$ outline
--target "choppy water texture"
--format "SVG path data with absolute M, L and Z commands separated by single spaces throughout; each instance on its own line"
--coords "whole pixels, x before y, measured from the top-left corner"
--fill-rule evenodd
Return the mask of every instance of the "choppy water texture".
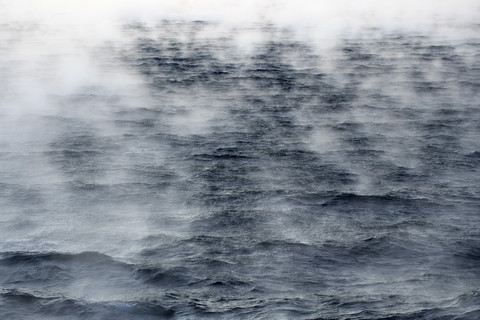
M 91 45 L 41 25 L 7 23 L 0 25 L 0 319 L 450 319 L 480 319 L 480 94 L 480 38 L 446 38 L 414 32 L 367 30 L 355 37 L 339 38 L 324 51 L 319 41 L 298 38 L 291 29 L 268 25 L 228 28 L 213 22 L 164 20 L 149 25 L 130 21 L 121 24 L 121 36 Z M 478 24 L 468 28 L 480 32 Z

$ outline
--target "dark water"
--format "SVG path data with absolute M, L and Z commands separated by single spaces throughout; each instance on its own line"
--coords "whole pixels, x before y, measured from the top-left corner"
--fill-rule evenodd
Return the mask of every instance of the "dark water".
M 367 31 L 368 37 L 346 37 L 327 50 L 295 37 L 290 30 L 267 25 L 225 31 L 217 24 L 204 22 L 164 21 L 154 25 L 123 23 L 121 40 L 104 41 L 99 45 L 77 44 L 70 49 L 48 49 L 52 44 L 41 25 L 2 25 L 0 89 L 0 319 L 476 319 L 480 318 L 480 44 L 479 38 L 450 39 L 417 33 Z M 235 41 L 244 33 L 256 34 L 261 39 L 246 49 Z M 34 53 L 21 45 L 33 43 Z

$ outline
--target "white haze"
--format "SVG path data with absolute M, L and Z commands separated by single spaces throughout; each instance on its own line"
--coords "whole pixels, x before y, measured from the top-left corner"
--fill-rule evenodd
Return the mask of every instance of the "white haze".
M 392 30 L 415 30 L 424 29 L 435 33 L 444 31 L 448 27 L 478 23 L 480 3 L 475 0 L 426 0 L 422 1 L 408 0 L 401 1 L 395 0 L 299 0 L 295 1 L 277 0 L 246 0 L 242 1 L 224 0 L 189 1 L 183 0 L 165 0 L 161 1 L 145 0 L 135 1 L 131 0 L 119 1 L 102 0 L 98 1 L 24 0 L 14 1 L 0 0 L 0 18 L 3 23 L 16 21 L 21 22 L 32 21 L 60 26 L 81 26 L 82 31 L 91 32 L 88 37 L 99 37 L 112 34 L 112 23 L 127 20 L 150 22 L 160 19 L 181 20 L 201 20 L 218 22 L 232 25 L 243 25 L 251 23 L 273 23 L 279 27 L 309 27 L 313 33 L 327 36 L 334 36 L 339 32 L 356 32 L 361 27 L 385 28 Z
M 422 1 L 370 0 L 343 0 L 329 1 L 307 0 L 288 1 L 284 0 L 247 0 L 243 1 L 223 0 L 190 1 L 184 0 L 165 0 L 161 1 L 145 0 L 135 1 L 131 0 L 119 1 L 103 0 L 97 1 L 63 0 L 0 0 L 0 64 L 2 68 L 2 90 L 13 91 L 23 87 L 29 87 L 32 93 L 41 94 L 47 83 L 55 88 L 47 88 L 59 93 L 77 86 L 84 80 L 91 81 L 93 76 L 96 82 L 100 75 L 91 56 L 92 49 L 107 42 L 115 42 L 120 48 L 127 39 L 120 26 L 128 21 L 139 22 L 147 25 L 155 25 L 162 20 L 194 21 L 201 20 L 217 22 L 218 28 L 209 28 L 206 38 L 233 37 L 241 51 L 253 50 L 256 44 L 265 40 L 265 35 L 247 31 L 249 27 L 273 25 L 277 28 L 291 30 L 293 36 L 322 51 L 334 47 L 340 39 L 349 38 L 377 37 L 386 32 L 414 32 L 448 39 L 478 37 L 474 27 L 480 20 L 480 2 L 476 0 L 426 0 Z M 13 65 L 16 76 L 12 83 L 5 80 Z M 34 96 L 37 104 L 42 101 Z M 241 33 L 232 34 L 236 29 Z M 48 70 L 48 74 L 39 69 Z M 127 74 L 122 77 L 132 77 Z
M 121 50 L 131 44 L 132 39 L 120 28 L 124 23 L 137 22 L 153 26 L 162 20 L 188 21 L 199 20 L 212 21 L 218 23 L 207 28 L 206 38 L 232 37 L 237 43 L 240 55 L 255 49 L 255 44 L 265 41 L 268 35 L 254 28 L 272 25 L 278 30 L 289 30 L 295 39 L 307 41 L 309 45 L 321 51 L 333 48 L 344 38 L 374 38 L 385 32 L 415 32 L 445 39 L 476 37 L 473 26 L 479 22 L 480 4 L 477 0 L 426 0 L 422 1 L 364 0 L 343 0 L 329 1 L 307 0 L 286 1 L 264 0 L 234 1 L 230 0 L 182 1 L 108 1 L 0 0 L 0 140 L 3 150 L 35 149 L 56 139 L 55 132 L 26 116 L 31 114 L 67 116 L 86 121 L 97 136 L 106 137 L 117 132 L 102 119 L 108 119 L 108 101 L 98 100 L 87 106 L 74 107 L 57 102 L 70 95 L 90 94 L 90 89 L 101 91 L 100 95 L 116 99 L 116 104 L 122 106 L 149 107 L 154 99 L 149 94 L 142 77 L 117 59 L 106 61 L 95 53 L 105 45 Z M 170 131 L 175 134 L 204 134 L 217 119 L 223 117 L 221 98 L 199 92 L 189 92 L 190 99 L 178 93 L 169 99 L 174 107 L 197 105 L 196 109 L 176 114 L 169 119 Z M 117 208 L 117 228 L 107 225 L 102 233 L 115 239 L 140 238 L 150 232 L 147 209 L 132 203 L 130 208 Z M 11 240 L 46 239 L 61 239 L 68 248 L 78 238 L 86 239 L 77 250 L 92 249 L 106 241 L 89 241 L 89 215 L 79 215 L 64 224 L 72 226 L 51 236 L 41 232 L 28 235 L 11 234 Z M 64 179 L 48 161 L 40 157 L 14 163 L 10 171 L 19 173 L 13 180 L 24 183 L 52 183 Z M 307 142 L 316 151 L 333 151 L 341 147 L 335 134 L 318 125 Z M 188 220 L 189 209 L 166 203 L 159 211 Z M 93 183 L 121 183 L 126 172 L 104 172 Z M 368 193 L 371 177 L 355 168 L 350 168 L 359 176 L 360 184 L 357 191 Z M 127 167 L 133 156 L 126 150 L 120 150 L 115 161 Z M 68 196 L 60 191 L 55 201 L 69 203 Z M 188 174 L 180 165 L 173 169 L 180 178 Z M 182 196 L 172 191 L 169 197 L 180 203 Z M 298 114 L 298 122 L 309 122 L 308 115 Z M 128 228 L 133 224 L 123 225 L 119 221 L 133 221 L 134 228 Z M 323 54 L 323 62 L 336 59 Z M 236 59 L 226 53 L 224 59 Z M 363 115 L 351 115 L 358 120 Z M 162 154 L 168 158 L 168 149 Z
M 103 119 L 108 119 L 108 102 L 98 98 L 89 105 L 72 106 L 61 102 L 64 97 L 87 94 L 100 89 L 100 95 L 116 99 L 116 104 L 125 106 L 148 107 L 153 99 L 146 90 L 141 76 L 115 59 L 104 62 L 102 56 L 94 54 L 106 44 L 121 50 L 130 44 L 131 38 L 123 32 L 121 26 L 127 22 L 138 22 L 154 26 L 161 20 L 191 21 L 196 20 L 212 21 L 218 23 L 206 29 L 205 38 L 232 37 L 237 43 L 240 53 L 254 50 L 255 44 L 266 40 L 267 34 L 256 31 L 256 27 L 272 25 L 278 30 L 290 30 L 293 36 L 320 50 L 329 49 L 344 37 L 374 37 L 383 32 L 403 32 L 414 31 L 444 38 L 462 38 L 476 36 L 470 32 L 469 25 L 478 23 L 480 4 L 474 0 L 451 1 L 447 0 L 402 1 L 382 0 L 338 0 L 334 1 L 300 0 L 293 1 L 263 0 L 234 1 L 230 0 L 182 1 L 108 1 L 0 0 L 0 126 L 0 142 L 4 151 L 32 151 L 57 139 L 56 133 L 28 116 L 32 114 L 54 115 L 84 120 L 98 136 L 107 137 L 116 132 Z M 189 99 L 179 93 L 169 98 L 173 106 L 197 104 L 196 108 L 169 118 L 170 131 L 176 134 L 204 134 L 216 118 L 223 117 L 217 97 L 200 92 L 189 92 Z M 39 157 L 14 163 L 10 171 L 19 173 L 12 180 L 26 184 L 56 183 L 65 180 L 45 158 Z M 143 211 L 133 203 L 130 208 L 116 209 L 119 214 L 130 215 L 125 221 L 135 221 L 135 228 L 108 227 L 112 234 L 104 230 L 105 237 L 114 236 L 141 237 L 150 231 Z M 307 142 L 316 151 L 333 151 L 339 147 L 335 134 L 318 126 Z M 72 234 L 68 237 L 61 231 L 58 239 L 88 238 L 89 224 L 80 215 L 68 222 L 71 227 L 63 230 Z M 92 183 L 121 183 L 126 173 L 118 172 L 102 172 Z M 188 208 L 172 209 L 178 205 L 166 206 L 161 210 L 181 217 L 189 214 Z M 359 189 L 363 192 L 370 188 L 369 177 L 358 169 L 361 182 Z M 115 161 L 128 163 L 132 157 L 128 150 L 120 150 Z M 179 165 L 175 170 L 179 176 L 187 175 Z M 89 246 L 88 242 L 79 249 L 93 249 L 98 241 Z M 59 191 L 57 202 L 69 196 Z M 41 238 L 46 236 L 41 231 L 29 236 Z M 21 241 L 22 236 L 17 234 L 10 239 Z M 305 115 L 299 114 L 298 121 L 302 122 Z M 135 234 L 126 236 L 125 229 Z M 234 59 L 226 53 L 224 59 Z M 170 198 L 182 197 L 173 193 Z M 324 54 L 324 60 L 333 59 Z M 180 30 L 175 36 L 183 36 Z
M 110 89 L 124 91 L 124 86 L 136 82 L 135 75 L 116 66 L 116 71 L 99 69 L 93 49 L 106 43 L 115 43 L 119 49 L 130 40 L 122 31 L 121 26 L 129 21 L 155 26 L 161 20 L 189 21 L 200 20 L 217 22 L 217 28 L 208 28 L 205 38 L 231 37 L 236 42 L 239 52 L 250 53 L 260 43 L 266 40 L 266 35 L 255 31 L 257 27 L 272 25 L 279 30 L 290 30 L 292 36 L 324 53 L 338 45 L 339 40 L 347 38 L 375 38 L 386 32 L 413 32 L 445 39 L 478 37 L 474 25 L 480 21 L 480 2 L 476 0 L 426 0 L 422 1 L 370 0 L 343 0 L 329 1 L 307 0 L 288 1 L 284 0 L 247 0 L 243 1 L 223 0 L 190 1 L 184 0 L 97 1 L 63 0 L 0 0 L 0 64 L 1 68 L 0 81 L 3 98 L 0 102 L 0 113 L 16 113 L 46 107 L 46 96 L 50 94 L 68 94 L 85 85 L 93 85 L 108 81 Z M 23 91 L 28 86 L 29 95 L 20 94 L 21 100 L 13 107 L 6 107 L 4 98 Z
M 75 194 L 58 186 L 79 180 L 87 185 L 115 185 L 121 188 L 123 183 L 137 183 L 142 182 L 127 169 L 147 167 L 153 163 L 166 168 L 181 180 L 192 174 L 183 164 L 169 158 L 172 151 L 166 146 L 153 143 L 140 145 L 128 141 L 117 150 L 108 152 L 110 162 L 98 164 L 98 175 L 93 177 L 68 176 L 43 154 L 56 150 L 53 146 L 70 130 L 48 127 L 48 120 L 37 120 L 45 116 L 73 119 L 72 123 L 82 123 L 101 141 L 124 133 L 110 122 L 111 100 L 119 108 L 148 108 L 157 103 L 143 77 L 119 57 L 106 57 L 106 52 L 116 52 L 133 47 L 136 35 L 131 36 L 121 27 L 126 23 L 142 23 L 151 39 L 159 39 L 154 27 L 162 20 L 186 21 L 201 20 L 216 22 L 198 33 L 206 39 L 230 38 L 237 46 L 238 52 L 219 52 L 226 61 L 249 58 L 248 54 L 256 49 L 258 44 L 268 40 L 268 33 L 258 30 L 272 24 L 277 32 L 287 29 L 295 40 L 303 41 L 320 52 L 322 64 L 319 69 L 338 68 L 335 55 L 328 55 L 345 38 L 357 39 L 381 37 L 383 33 L 413 32 L 441 39 L 455 40 L 479 36 L 474 27 L 480 20 L 480 0 L 266 0 L 130 0 L 126 1 L 86 0 L 0 0 L 0 150 L 6 154 L 0 161 L 1 183 L 17 185 L 20 195 L 38 192 L 46 212 L 40 212 L 25 205 L 18 207 L 6 197 L 0 197 L 0 206 L 4 211 L 0 223 L 0 251 L 49 251 L 79 252 L 88 250 L 104 252 L 116 257 L 130 257 L 146 247 L 142 240 L 152 237 L 180 237 L 189 232 L 189 222 L 209 209 L 196 207 L 184 200 L 199 190 L 167 189 L 154 209 L 136 199 L 127 205 L 97 200 L 98 204 L 82 207 Z M 346 119 L 320 119 L 300 110 L 295 114 L 297 123 L 315 128 L 305 142 L 311 150 L 324 154 L 332 154 L 332 161 L 344 166 L 358 177 L 358 183 L 349 191 L 361 194 L 381 193 L 386 190 L 374 190 L 375 172 L 368 172 L 335 155 L 335 151 L 345 147 L 335 133 L 328 128 L 329 121 L 354 121 L 375 128 L 372 124 L 395 123 L 380 107 L 377 111 L 359 109 Z M 228 127 L 232 122 L 222 109 L 229 94 L 204 92 L 199 89 L 185 95 L 177 91 L 167 98 L 172 114 L 163 124 L 174 135 L 207 134 L 216 121 Z M 320 216 L 312 226 L 296 221 L 295 207 L 282 203 L 259 205 L 257 209 L 272 213 L 270 232 L 280 237 L 303 242 L 337 239 L 355 227 L 343 218 L 331 215 Z M 93 300 L 117 299 L 110 287 L 99 291 L 92 281 L 74 282 L 70 291 Z M 387 148 L 385 158 L 407 168 L 416 166 L 416 158 L 406 156 L 410 145 Z M 287 179 L 273 163 L 262 163 L 263 172 L 266 190 Z M 363 84 L 399 95 L 407 105 L 415 99 L 398 87 L 367 82 Z M 410 133 L 399 125 L 389 130 L 392 140 L 408 138 Z M 75 97 L 89 94 L 98 95 L 88 103 L 74 103 Z M 387 83 L 391 75 L 384 75 L 381 79 Z M 172 38 L 184 36 L 181 29 Z

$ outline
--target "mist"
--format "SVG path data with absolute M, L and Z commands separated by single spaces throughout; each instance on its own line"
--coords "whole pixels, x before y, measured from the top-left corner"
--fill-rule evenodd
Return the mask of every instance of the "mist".
M 12 1 L 0 0 L 0 318 L 43 319 L 124 319 L 283 318 L 290 319 L 479 318 L 478 258 L 480 117 L 478 105 L 480 76 L 479 31 L 480 4 L 474 0 L 400 1 L 227 0 L 191 1 Z

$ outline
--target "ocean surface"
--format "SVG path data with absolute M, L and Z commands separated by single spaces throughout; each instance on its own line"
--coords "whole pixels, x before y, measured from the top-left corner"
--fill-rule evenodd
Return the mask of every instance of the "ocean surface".
M 363 28 L 329 38 L 302 37 L 294 27 L 265 23 L 228 26 L 218 21 L 165 19 L 149 22 L 132 19 L 119 22 L 112 37 L 91 33 L 91 43 L 80 33 L 41 22 L 0 20 L 0 320 L 105 319 L 480 319 L 480 36 L 480 24 L 455 25 L 449 35 L 419 29 Z

